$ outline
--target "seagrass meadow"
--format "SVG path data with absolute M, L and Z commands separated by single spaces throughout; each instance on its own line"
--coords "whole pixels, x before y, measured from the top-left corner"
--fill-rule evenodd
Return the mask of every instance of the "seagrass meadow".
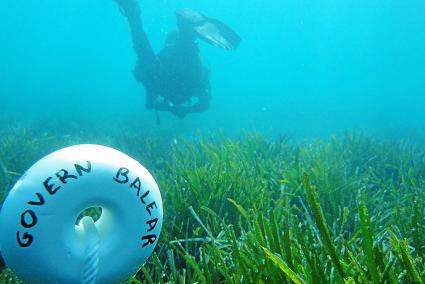
M 425 279 L 425 223 L 424 219 L 425 185 L 425 148 L 418 143 L 377 139 L 364 134 L 351 132 L 324 139 L 291 140 L 285 137 L 267 138 L 258 133 L 244 133 L 238 138 L 231 138 L 220 132 L 199 135 L 195 138 L 176 137 L 172 138 L 138 135 L 129 130 L 116 130 L 114 137 L 95 132 L 85 133 L 76 128 L 65 136 L 51 127 L 49 131 L 33 128 L 11 127 L 1 129 L 0 144 L 0 183 L 3 196 L 26 169 L 43 156 L 61 147 L 81 143 L 96 143 L 114 147 L 138 160 L 154 175 L 161 189 L 164 205 L 164 222 L 159 243 L 150 259 L 128 283 L 377 283 L 423 283 Z M 1 283 L 21 283 L 7 268 L 0 276 Z

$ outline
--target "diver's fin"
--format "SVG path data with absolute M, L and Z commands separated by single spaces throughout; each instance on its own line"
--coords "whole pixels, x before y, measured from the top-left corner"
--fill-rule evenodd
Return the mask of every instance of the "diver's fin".
M 120 5 L 119 7 L 120 13 L 125 17 L 127 17 L 127 15 L 124 9 L 124 7 L 123 9 Z
M 132 17 L 133 18 L 139 18 L 141 13 L 139 5 L 138 0 L 112 0 L 117 3 L 123 16 L 127 17 L 128 18 Z
M 208 43 L 227 50 L 236 49 L 239 44 L 241 39 L 238 34 L 225 24 L 218 20 L 204 16 L 204 15 L 192 9 L 188 8 L 184 8 L 176 10 L 176 15 L 179 23 L 184 23 L 185 27 L 189 26 L 196 34 L 200 38 Z
M 215 19 L 209 18 L 205 18 L 205 21 L 200 25 L 193 28 L 197 32 L 198 37 L 207 42 L 218 47 L 229 50 L 236 49 L 239 44 L 241 39 L 239 35 L 229 27 L 225 24 Z

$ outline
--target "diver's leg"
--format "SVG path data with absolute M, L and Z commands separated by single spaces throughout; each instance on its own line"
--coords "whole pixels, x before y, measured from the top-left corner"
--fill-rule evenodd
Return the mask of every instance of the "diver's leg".
M 143 83 L 148 90 L 152 86 L 158 77 L 159 69 L 159 65 L 158 60 L 154 52 L 144 31 L 141 18 L 141 11 L 137 0 L 114 0 L 119 6 L 123 14 L 127 19 L 130 27 L 133 44 L 134 49 L 138 58 L 136 66 L 133 72 L 136 80 Z

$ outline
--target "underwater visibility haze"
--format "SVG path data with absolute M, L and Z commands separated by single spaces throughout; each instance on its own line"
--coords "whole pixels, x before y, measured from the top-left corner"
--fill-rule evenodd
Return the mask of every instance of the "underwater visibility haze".
M 202 58 L 210 70 L 211 92 L 211 105 L 208 111 L 181 120 L 161 113 L 161 130 L 192 134 L 196 129 L 209 130 L 223 129 L 236 134 L 242 129 L 259 131 L 270 134 L 290 133 L 294 135 L 311 136 L 336 133 L 353 128 L 375 132 L 404 134 L 422 132 L 424 117 L 425 34 L 424 3 L 420 1 L 292 1 L 268 2 L 249 0 L 242 3 L 235 1 L 220 2 L 216 1 L 140 1 L 144 29 L 156 53 L 163 47 L 168 32 L 176 29 L 175 9 L 190 7 L 226 23 L 240 35 L 243 40 L 236 51 L 226 52 L 199 41 Z M 2 114 L 24 119 L 83 117 L 95 121 L 102 121 L 101 117 L 138 121 L 144 129 L 156 129 L 155 114 L 144 108 L 145 90 L 133 77 L 132 72 L 136 62 L 128 25 L 114 1 L 29 1 L 25 2 L 4 0 L 0 11 L 2 27 L 0 42 Z
M 135 0 L 1 0 L 0 13 L 0 191 L 3 196 L 32 164 L 49 153 L 66 146 L 89 143 L 111 146 L 135 158 L 149 170 L 157 181 L 164 200 L 164 221 L 161 236 L 154 253 L 128 283 L 425 283 L 425 145 L 425 2 L 420 0 L 349 0 L 225 1 L 163 0 L 157 1 Z M 13 283 L 20 280 L 5 267 L 0 277 L 1 283 Z M 192 93 L 195 103 L 187 108 L 182 107 Z

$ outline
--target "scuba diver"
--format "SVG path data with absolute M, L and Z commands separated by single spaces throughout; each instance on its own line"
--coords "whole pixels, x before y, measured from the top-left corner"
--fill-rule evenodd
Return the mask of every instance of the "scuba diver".
M 133 44 L 137 57 L 137 62 L 133 72 L 135 79 L 143 84 L 146 90 L 146 108 L 161 111 L 168 111 L 179 117 L 183 117 L 190 112 L 200 112 L 206 110 L 209 106 L 211 95 L 209 76 L 209 70 L 202 64 L 196 39 L 200 38 L 208 43 L 227 50 L 235 49 L 239 44 L 240 38 L 233 30 L 223 23 L 215 19 L 207 17 L 192 9 L 177 9 L 176 14 L 178 31 L 170 32 L 167 37 L 164 48 L 156 55 L 153 50 L 143 29 L 141 18 L 141 11 L 137 0 L 114 0 L 119 6 L 122 13 L 127 19 L 130 27 Z M 157 114 L 157 123 L 159 119 Z

